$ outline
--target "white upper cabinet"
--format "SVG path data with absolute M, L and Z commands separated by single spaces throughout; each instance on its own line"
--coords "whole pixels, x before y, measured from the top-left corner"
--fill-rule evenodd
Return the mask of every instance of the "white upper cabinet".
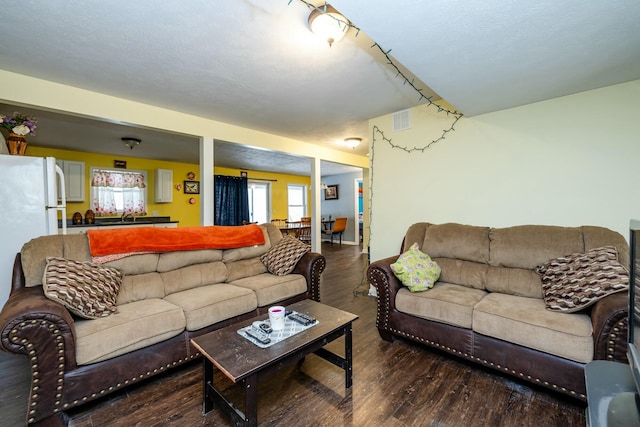
M 155 203 L 167 203 L 172 202 L 173 192 L 173 171 L 168 169 L 155 169 Z
M 56 160 L 57 165 L 63 170 L 65 181 L 66 202 L 85 202 L 85 162 L 80 161 Z M 58 194 L 60 195 L 60 189 L 58 189 Z

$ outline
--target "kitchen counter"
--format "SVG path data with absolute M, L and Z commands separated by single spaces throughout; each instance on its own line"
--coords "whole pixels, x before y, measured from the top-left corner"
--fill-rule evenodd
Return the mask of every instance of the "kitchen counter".
M 159 217 L 139 217 L 134 220 L 127 219 L 126 221 L 122 221 L 120 217 L 112 218 L 100 218 L 96 219 L 94 224 L 72 224 L 72 220 L 67 219 L 67 234 L 85 233 L 88 230 L 107 228 L 132 227 L 138 227 L 149 226 L 169 228 L 177 227 L 179 221 L 173 221 L 168 217 Z M 62 234 L 62 224 L 60 219 L 59 222 L 59 233 Z

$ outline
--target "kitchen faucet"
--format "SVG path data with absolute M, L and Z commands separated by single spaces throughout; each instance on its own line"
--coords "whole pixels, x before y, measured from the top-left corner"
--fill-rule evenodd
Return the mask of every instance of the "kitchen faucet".
M 131 222 L 135 222 L 135 218 L 133 214 L 131 213 L 123 213 L 122 218 L 121 216 L 121 221 L 123 222 L 127 222 L 127 219 L 131 219 Z

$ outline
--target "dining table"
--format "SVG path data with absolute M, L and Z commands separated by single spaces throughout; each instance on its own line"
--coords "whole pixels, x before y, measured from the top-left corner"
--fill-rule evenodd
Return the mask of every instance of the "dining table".
M 290 222 L 286 222 L 284 225 L 280 225 L 279 228 L 283 236 L 288 235 L 292 235 L 298 237 L 301 231 L 302 230 L 311 228 L 311 222 L 293 221 Z

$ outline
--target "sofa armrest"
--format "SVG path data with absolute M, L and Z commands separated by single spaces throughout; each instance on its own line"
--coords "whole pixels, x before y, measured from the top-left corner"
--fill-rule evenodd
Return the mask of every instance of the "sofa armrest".
M 307 284 L 307 291 L 312 299 L 319 302 L 320 300 L 320 277 L 326 266 L 326 259 L 322 254 L 314 252 L 307 252 L 297 263 L 292 273 L 296 274 L 300 274 L 305 277 Z
M 398 259 L 398 255 L 376 261 L 370 264 L 367 269 L 367 281 L 376 288 L 377 294 L 377 309 L 376 322 L 380 335 L 385 339 L 391 339 L 391 337 L 386 331 L 390 331 L 389 320 L 389 314 L 396 310 L 395 305 L 395 297 L 402 285 L 391 269 L 391 265 Z
M 13 290 L 9 299 L 0 313 L 0 348 L 7 352 L 27 355 L 31 368 L 31 380 L 32 388 L 29 397 L 29 410 L 27 418 L 31 424 L 61 411 L 65 372 L 76 367 L 75 350 L 75 332 L 73 319 L 65 307 L 45 297 L 41 287 L 27 287 Z
M 626 354 L 627 350 L 628 312 L 628 294 L 625 292 L 619 292 L 608 296 L 598 301 L 593 307 L 591 312 L 591 316 L 594 338 L 594 360 L 604 360 L 615 361 L 623 363 L 628 363 Z

